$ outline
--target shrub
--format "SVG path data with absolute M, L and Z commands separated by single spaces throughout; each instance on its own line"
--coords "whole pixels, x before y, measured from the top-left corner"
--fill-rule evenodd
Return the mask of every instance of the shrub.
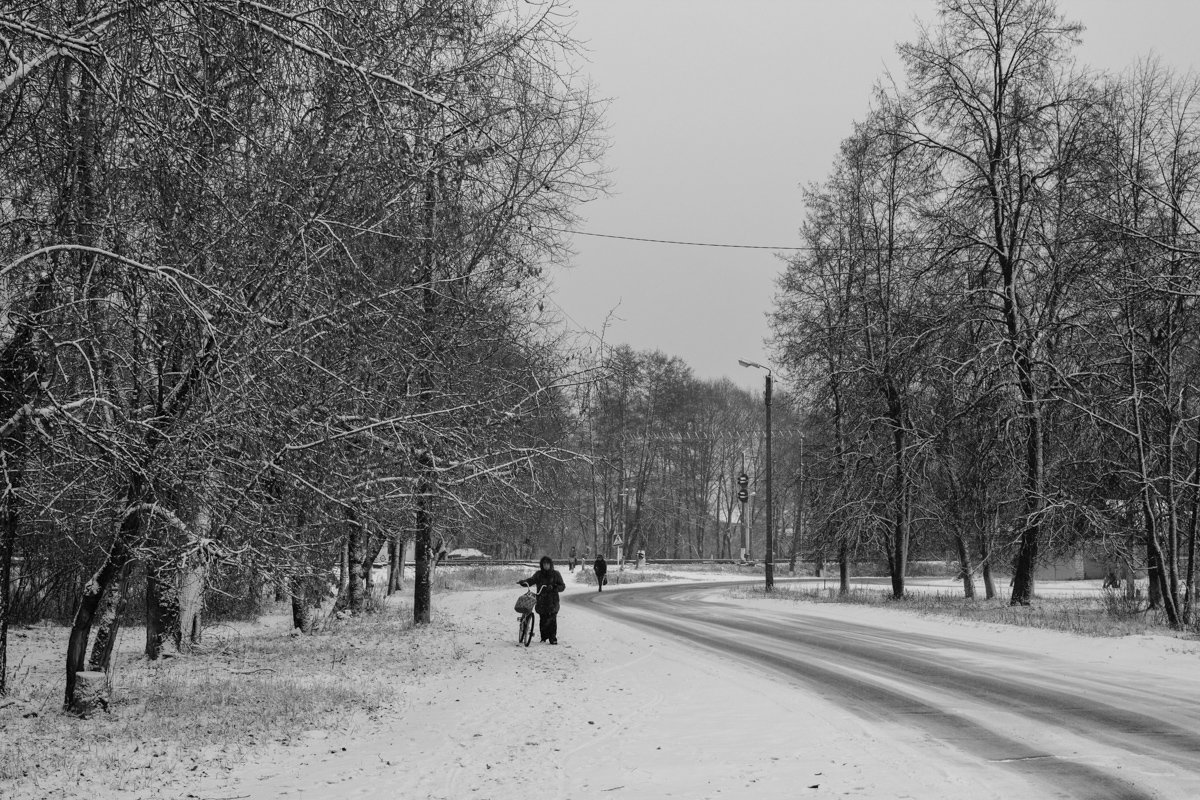
M 435 587 L 443 590 L 456 591 L 513 586 L 519 581 L 530 576 L 533 572 L 527 568 L 502 565 L 449 566 L 443 565 L 436 568 L 435 577 Z

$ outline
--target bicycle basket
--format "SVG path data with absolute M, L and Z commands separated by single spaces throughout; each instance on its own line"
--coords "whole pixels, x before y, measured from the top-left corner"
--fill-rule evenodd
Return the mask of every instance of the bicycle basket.
M 515 603 L 515 612 L 525 614 L 534 611 L 536 603 L 536 595 L 530 591 L 520 596 Z

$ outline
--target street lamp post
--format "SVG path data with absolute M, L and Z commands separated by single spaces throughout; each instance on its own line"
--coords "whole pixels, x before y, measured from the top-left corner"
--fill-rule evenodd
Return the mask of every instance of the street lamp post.
M 764 563 L 765 567 L 765 590 L 769 592 L 773 589 L 774 582 L 773 517 L 772 468 L 772 434 L 771 415 L 772 371 L 764 365 L 739 359 L 738 363 L 744 367 L 761 369 L 765 371 L 765 449 L 766 529 L 766 537 Z
M 630 490 L 626 488 L 619 493 L 620 499 L 620 518 L 619 533 L 615 542 L 618 571 L 623 571 L 624 561 L 624 551 L 627 522 L 627 498 Z

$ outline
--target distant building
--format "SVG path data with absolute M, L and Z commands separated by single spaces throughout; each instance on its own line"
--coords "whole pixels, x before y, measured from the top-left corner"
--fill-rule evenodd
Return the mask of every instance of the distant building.
M 1061 554 L 1038 565 L 1034 574 L 1035 580 L 1074 580 L 1103 579 L 1106 573 L 1106 566 L 1104 562 L 1087 553 L 1082 548 L 1071 553 Z

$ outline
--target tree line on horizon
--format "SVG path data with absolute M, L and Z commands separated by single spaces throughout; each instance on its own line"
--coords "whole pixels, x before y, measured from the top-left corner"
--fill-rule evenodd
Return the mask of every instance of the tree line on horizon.
M 1150 602 L 1173 628 L 1194 623 L 1197 536 L 1200 519 L 1200 358 L 1197 310 L 1200 276 L 1200 78 L 1147 57 L 1118 74 L 1097 73 L 1073 59 L 1084 27 L 1061 16 L 1052 0 L 942 0 L 935 24 L 921 26 L 913 40 L 898 46 L 904 74 L 879 86 L 864 119 L 854 124 L 824 181 L 807 187 L 802 251 L 790 258 L 779 280 L 773 325 L 776 360 L 802 394 L 814 460 L 813 524 L 819 536 L 843 554 L 871 543 L 886 552 L 895 595 L 903 595 L 906 565 L 914 540 L 940 534 L 955 543 L 966 597 L 974 596 L 974 576 L 982 571 L 988 597 L 994 594 L 991 569 L 1013 575 L 1011 604 L 1030 604 L 1038 563 L 1081 548 L 1116 563 L 1146 567 Z

